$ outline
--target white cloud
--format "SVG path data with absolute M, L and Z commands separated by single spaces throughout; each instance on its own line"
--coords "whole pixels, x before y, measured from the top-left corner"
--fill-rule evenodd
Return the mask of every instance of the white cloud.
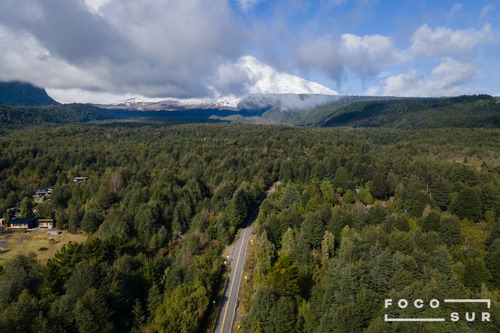
M 242 8 L 243 9 L 246 11 L 247 10 L 261 2 L 266 0 L 237 0 L 237 1 Z
M 3 43 L 25 45 L 21 48 L 15 45 L 10 46 L 0 53 L 0 80 L 15 79 L 29 80 L 47 88 L 58 88 L 63 85 L 75 89 L 90 89 L 118 94 L 134 93 L 152 97 L 159 96 L 187 97 L 209 95 L 211 91 L 207 87 L 222 62 L 234 61 L 240 57 L 246 44 L 246 37 L 226 0 L 186 0 L 180 1 L 158 0 L 88 0 L 84 1 L 36 0 L 4 0 L 0 21 L 3 26 Z M 15 66 L 14 61 L 19 61 L 19 65 Z M 44 56 L 33 53 L 42 52 Z
M 407 73 L 392 76 L 386 79 L 386 85 L 384 88 L 384 95 L 395 96 L 450 96 L 468 93 L 467 89 L 463 88 L 463 85 L 473 80 L 478 73 L 478 68 L 475 63 L 467 62 L 462 62 L 449 57 L 441 60 L 438 66 L 433 69 L 430 75 L 411 70 Z
M 480 14 L 480 19 L 482 20 L 487 16 L 489 12 L 494 10 L 495 8 L 495 6 L 491 5 L 487 5 L 483 7 Z
M 369 88 L 365 93 L 366 96 L 374 96 L 378 95 L 378 94 L 380 90 L 380 88 L 376 86 L 373 86 Z
M 412 44 L 406 52 L 408 59 L 406 72 L 396 75 L 392 75 L 385 80 L 385 85 L 382 89 L 384 95 L 407 96 L 445 96 L 472 93 L 478 93 L 477 89 L 465 88 L 469 84 L 478 79 L 481 69 L 480 65 L 481 61 L 474 52 L 477 46 L 494 42 L 494 33 L 490 25 L 486 24 L 482 29 L 453 30 L 445 27 L 440 27 L 433 29 L 425 25 L 416 30 L 412 37 Z M 433 62 L 439 63 L 430 71 L 422 70 Z M 459 5 L 455 10 L 461 9 Z
M 386 85 L 383 92 L 383 95 L 390 96 L 411 96 L 411 93 L 407 92 L 416 88 L 421 83 L 417 73 L 413 69 L 407 73 L 403 73 L 398 75 L 392 76 L 386 79 Z
M 373 76 L 378 73 L 380 67 L 402 59 L 402 54 L 393 43 L 390 37 L 378 35 L 366 35 L 362 37 L 351 34 L 343 34 L 342 37 L 341 51 L 345 64 L 351 69 L 363 75 Z
M 291 18 L 312 8 L 311 3 L 298 0 L 282 1 L 270 6 L 273 16 L 262 19 L 249 15 L 249 22 L 237 22 L 234 4 L 247 11 L 264 0 L 141 0 L 84 0 L 72 1 L 50 0 L 1 0 L 0 29 L 0 80 L 21 79 L 58 91 L 64 87 L 72 89 L 70 96 L 86 96 L 82 90 L 104 97 L 125 96 L 130 93 L 150 97 L 205 97 L 217 92 L 225 95 L 240 94 L 248 87 L 248 76 L 236 66 L 240 57 L 247 53 L 257 54 L 280 70 L 330 80 L 349 87 L 356 81 L 369 93 L 413 94 L 436 91 L 446 93 L 454 92 L 469 79 L 475 79 L 482 61 L 484 46 L 498 40 L 498 33 L 488 23 L 478 29 L 453 30 L 446 27 L 432 28 L 425 24 L 413 32 L 408 49 L 397 46 L 390 36 L 379 35 L 334 34 L 344 28 L 339 24 L 329 30 L 326 23 L 334 25 L 334 18 L 326 19 L 339 6 L 345 4 L 347 0 L 319 0 L 320 9 L 312 21 L 292 26 Z M 380 82 L 387 71 L 404 74 L 390 75 L 384 87 L 377 89 L 373 80 Z M 488 5 L 481 9 L 481 18 L 485 17 L 495 7 Z M 461 4 L 455 4 L 449 15 L 465 10 Z M 433 71 L 424 71 L 428 66 L 437 62 Z
M 478 45 L 488 43 L 494 40 L 494 36 L 490 25 L 486 23 L 481 30 L 470 29 L 466 30 L 454 30 L 443 27 L 439 27 L 433 30 L 428 25 L 424 25 L 415 31 L 412 37 L 413 43 L 409 50 L 410 53 L 415 56 L 437 57 L 446 56 L 461 56 L 465 53 L 469 52 Z
M 439 65 L 432 70 L 432 75 L 437 81 L 441 81 L 441 86 L 445 88 L 451 87 L 451 86 L 463 84 L 470 81 L 476 74 L 478 69 L 476 64 L 472 62 L 462 62 L 452 58 L 448 57 L 443 59 Z
M 451 9 L 449 15 L 451 17 L 458 12 L 460 12 L 463 8 L 463 4 L 459 3 L 456 3 Z
M 0 25 L 0 48 L 2 51 L 0 54 L 0 80 L 24 80 L 43 87 L 63 87 L 75 85 L 88 88 L 98 85 L 102 80 L 91 73 L 74 66 L 55 56 L 35 38 L 30 34 L 16 32 L 4 26 Z
M 230 95 L 241 96 L 248 92 L 248 87 L 252 84 L 252 80 L 249 76 L 249 74 L 242 65 L 244 64 L 241 58 L 235 63 L 229 63 L 220 65 L 215 76 L 210 84 L 211 89 L 217 97 Z
M 100 8 L 112 0 L 84 0 L 85 4 L 93 11 L 97 13 L 99 12 Z
M 103 11 L 111 24 L 124 35 L 139 58 L 144 64 L 144 69 L 147 75 L 153 75 L 155 81 L 162 82 L 166 91 L 153 93 L 160 96 L 170 95 L 184 97 L 191 95 L 198 96 L 209 93 L 206 86 L 216 73 L 220 64 L 230 60 L 234 61 L 240 56 L 247 38 L 233 17 L 229 6 L 225 0 L 208 1 L 202 0 L 185 0 L 181 1 L 155 0 L 147 0 L 139 2 L 135 0 L 114 0 L 105 7 Z
M 338 79 L 341 75 L 343 71 L 343 60 L 340 51 L 340 46 L 330 37 L 321 37 L 321 38 L 305 40 L 303 41 L 297 46 L 295 54 L 297 64 L 303 71 L 307 71 L 311 69 L 317 70 L 326 74 L 333 79 Z
M 317 38 L 304 39 L 297 44 L 293 53 L 295 57 L 296 63 L 303 73 L 312 70 L 316 70 L 327 75 L 332 79 L 339 81 L 343 78 L 347 71 L 351 71 L 363 78 L 369 78 L 377 75 L 382 67 L 389 64 L 402 61 L 405 55 L 397 48 L 389 37 L 378 35 L 370 35 L 360 36 L 352 34 L 343 34 L 339 43 L 331 36 L 324 36 Z
M 138 96 L 131 94 L 112 94 L 114 93 L 96 91 L 80 89 L 52 88 L 47 88 L 47 94 L 57 101 L 61 103 L 83 103 L 104 104 L 117 103 Z

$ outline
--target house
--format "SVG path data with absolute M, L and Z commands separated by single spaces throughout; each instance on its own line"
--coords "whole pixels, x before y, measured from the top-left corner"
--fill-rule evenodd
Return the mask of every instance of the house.
M 55 225 L 54 220 L 52 219 L 39 219 L 38 222 L 38 227 L 41 228 L 48 228 L 50 229 L 54 227 Z
M 74 176 L 73 181 L 79 183 L 86 181 L 88 178 L 89 177 L 84 177 L 78 176 L 79 177 L 75 177 Z
M 10 218 L 14 218 L 20 211 L 17 207 L 11 207 L 6 210 Z
M 38 202 L 42 202 L 50 198 L 51 197 L 47 194 L 47 190 L 38 190 L 33 197 L 34 197 L 34 201 L 38 203 Z
M 34 197 L 34 201 L 37 203 L 45 201 L 49 199 L 50 199 L 51 196 L 53 191 L 53 186 L 50 186 L 49 188 L 43 189 L 38 190 L 33 197 Z
M 369 213 L 368 212 L 375 206 L 373 204 L 365 204 L 364 206 L 365 212 Z
M 37 219 L 34 217 L 28 217 L 26 218 L 15 218 L 11 220 L 7 225 L 11 228 L 22 229 L 26 229 L 35 228 L 37 225 Z

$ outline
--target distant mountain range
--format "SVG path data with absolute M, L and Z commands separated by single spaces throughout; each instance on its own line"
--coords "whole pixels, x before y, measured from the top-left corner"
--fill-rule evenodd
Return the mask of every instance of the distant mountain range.
M 55 105 L 59 104 L 46 93 L 45 89 L 37 87 L 29 83 L 18 81 L 11 81 L 9 82 L 0 82 L 0 105 L 13 106 L 23 106 L 46 105 Z
M 477 127 L 500 128 L 500 104 L 498 99 L 487 95 L 481 95 L 437 98 L 406 98 L 328 95 L 324 94 L 254 94 L 241 99 L 235 108 L 215 105 L 183 104 L 172 111 L 152 111 L 148 109 L 138 110 L 121 108 L 117 106 L 107 109 L 87 104 L 59 104 L 45 94 L 45 90 L 26 83 L 0 83 L 1 104 L 0 109 L 0 128 L 49 123 L 69 123 L 102 120 L 130 120 L 142 122 L 227 122 L 288 125 L 315 127 L 369 127 L 414 128 Z

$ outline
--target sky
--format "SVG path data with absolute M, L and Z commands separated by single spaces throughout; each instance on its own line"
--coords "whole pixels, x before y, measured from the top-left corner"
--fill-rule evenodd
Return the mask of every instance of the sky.
M 0 0 L 0 80 L 22 80 L 44 87 L 57 101 L 106 103 L 136 96 L 192 98 L 243 94 L 249 79 L 238 65 L 238 59 L 250 55 L 281 72 L 289 73 L 321 84 L 342 94 L 353 95 L 426 96 L 445 96 L 482 93 L 500 95 L 500 4 L 493 0 L 450 1 L 420 0 L 209 0 Z

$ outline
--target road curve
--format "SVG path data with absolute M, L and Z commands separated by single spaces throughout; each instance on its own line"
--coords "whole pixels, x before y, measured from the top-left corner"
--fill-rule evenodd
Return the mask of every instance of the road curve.
M 212 332 L 221 333 L 230 333 L 232 330 L 233 322 L 235 315 L 239 289 L 242 278 L 243 268 L 246 252 L 250 237 L 252 225 L 258 215 L 260 205 L 267 196 L 270 193 L 274 191 L 275 187 L 280 182 L 277 182 L 269 189 L 261 199 L 259 204 L 252 214 L 250 219 L 248 219 L 245 225 L 240 229 L 240 233 L 233 250 L 232 253 L 230 272 L 227 278 L 224 289 L 224 295 L 221 300 L 218 308 L 216 324 L 213 327 Z

